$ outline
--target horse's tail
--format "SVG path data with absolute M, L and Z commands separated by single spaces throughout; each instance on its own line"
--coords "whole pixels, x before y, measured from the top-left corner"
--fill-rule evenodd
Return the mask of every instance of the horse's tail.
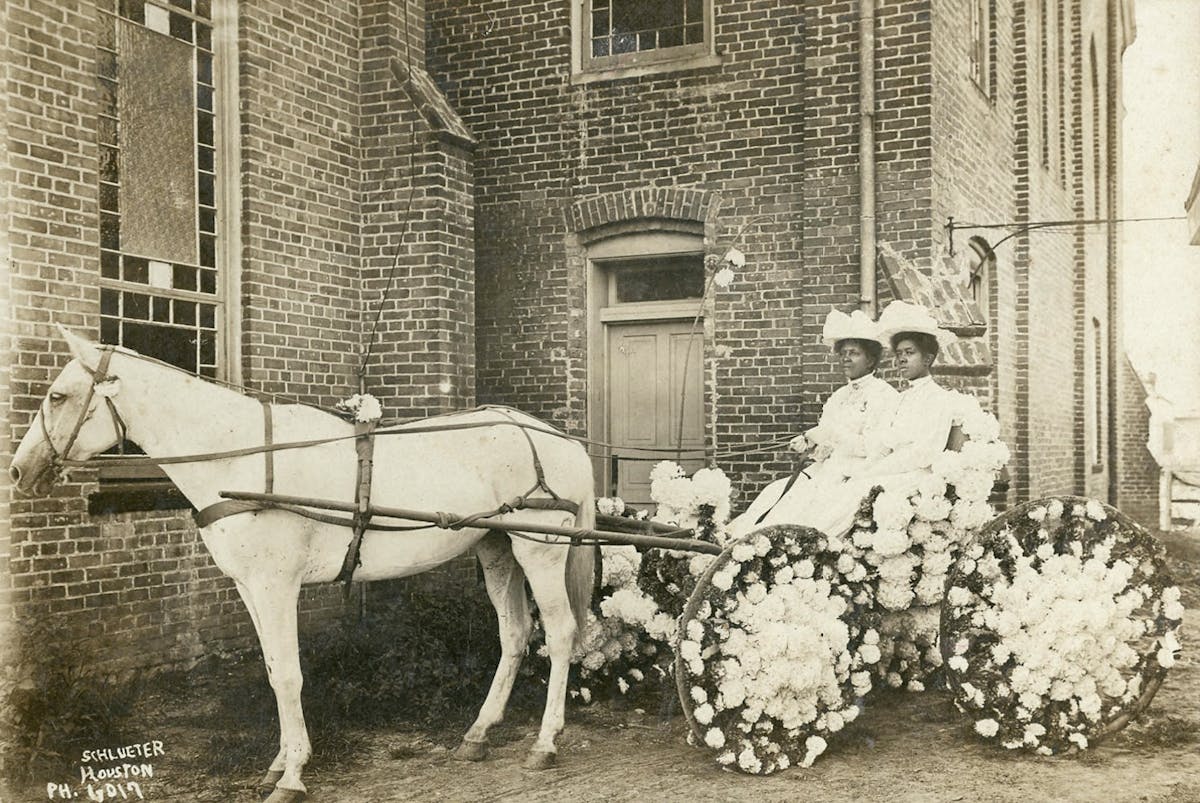
M 576 620 L 576 645 L 582 638 L 587 622 L 587 617 L 592 595 L 599 549 L 591 545 L 569 546 L 566 567 L 566 582 L 569 604 Z M 596 511 L 594 494 L 590 491 L 585 498 L 579 500 L 579 509 L 576 518 L 576 528 L 594 530 L 596 525 Z

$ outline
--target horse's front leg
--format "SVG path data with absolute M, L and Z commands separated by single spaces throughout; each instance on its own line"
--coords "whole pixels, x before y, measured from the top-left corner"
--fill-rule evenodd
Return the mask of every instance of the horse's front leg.
M 272 578 L 264 581 L 242 580 L 237 584 L 256 624 L 270 683 L 275 694 L 280 725 L 280 751 L 273 762 L 264 783 L 278 777 L 267 803 L 292 803 L 306 798 L 306 789 L 300 778 L 303 767 L 312 752 L 302 712 L 301 693 L 303 681 L 300 667 L 297 622 L 297 607 L 300 584 L 297 580 Z
M 545 639 L 551 662 L 551 669 L 548 681 L 546 703 L 538 738 L 527 756 L 524 766 L 528 769 L 547 769 L 555 764 L 557 752 L 555 740 L 564 727 L 566 694 L 569 668 L 577 628 L 565 584 L 567 546 L 536 544 L 521 540 L 514 540 L 511 545 L 515 556 L 525 571 L 545 629 Z
M 498 617 L 501 654 L 488 695 L 481 708 L 475 721 L 465 735 L 454 756 L 462 760 L 479 761 L 487 756 L 487 735 L 490 728 L 503 720 L 505 709 L 530 636 L 532 625 L 525 588 L 525 574 L 514 558 L 508 537 L 492 530 L 476 545 L 476 552 L 483 569 L 487 591 Z

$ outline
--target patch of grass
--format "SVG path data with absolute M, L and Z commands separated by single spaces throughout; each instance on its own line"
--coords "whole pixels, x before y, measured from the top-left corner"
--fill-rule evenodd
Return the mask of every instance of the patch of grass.
M 1200 723 L 1192 719 L 1171 715 L 1152 720 L 1143 726 L 1129 732 L 1128 742 L 1138 747 L 1159 748 L 1177 747 L 1200 741 Z
M 0 771 L 14 787 L 20 787 L 34 778 L 53 777 L 68 772 L 77 753 L 86 746 L 105 743 L 118 744 L 133 731 L 126 732 L 125 721 L 141 691 L 140 679 L 119 680 L 100 671 L 103 664 L 91 651 L 82 647 L 68 651 L 28 649 L 25 660 L 17 667 L 19 680 L 3 704 L 5 738 L 0 756 Z M 23 627 L 23 641 L 30 645 L 58 644 L 70 641 L 59 624 L 42 622 Z

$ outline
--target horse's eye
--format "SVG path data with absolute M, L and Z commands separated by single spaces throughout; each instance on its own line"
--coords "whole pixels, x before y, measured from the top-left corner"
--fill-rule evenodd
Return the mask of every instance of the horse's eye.
M 55 392 L 51 392 L 49 395 L 49 399 L 52 404 L 60 404 L 66 399 L 66 395 L 61 393 Z

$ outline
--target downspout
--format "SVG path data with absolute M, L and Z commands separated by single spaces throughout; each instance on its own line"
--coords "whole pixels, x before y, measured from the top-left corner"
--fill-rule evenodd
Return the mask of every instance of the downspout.
M 876 215 L 875 138 L 874 134 L 875 108 L 875 0 L 859 0 L 859 67 L 860 71 L 859 92 L 860 118 L 859 146 L 860 208 L 860 308 L 874 319 L 877 310 L 876 265 Z

